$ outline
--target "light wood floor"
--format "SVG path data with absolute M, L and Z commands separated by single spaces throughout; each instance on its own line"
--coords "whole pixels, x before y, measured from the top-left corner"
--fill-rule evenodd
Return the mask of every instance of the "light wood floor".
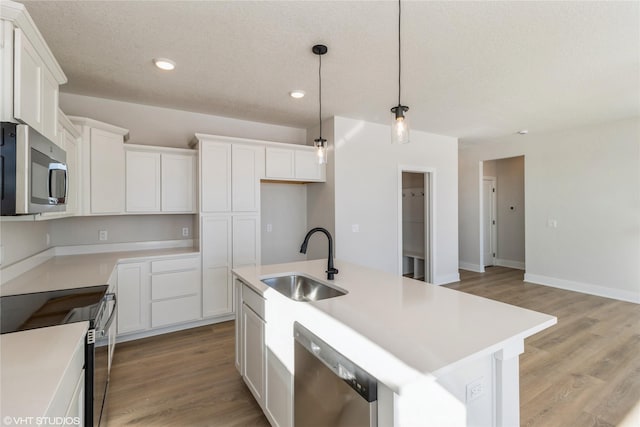
M 447 287 L 558 316 L 557 325 L 526 340 L 524 354 L 520 357 L 521 375 L 521 424 L 528 426 L 612 426 L 621 424 L 631 409 L 640 402 L 640 306 L 634 304 L 524 283 L 522 271 L 493 266 L 484 273 L 461 272 L 461 281 Z M 109 395 L 109 426 L 135 425 L 146 426 L 269 426 L 267 421 L 234 368 L 234 322 L 219 324 L 117 345 Z

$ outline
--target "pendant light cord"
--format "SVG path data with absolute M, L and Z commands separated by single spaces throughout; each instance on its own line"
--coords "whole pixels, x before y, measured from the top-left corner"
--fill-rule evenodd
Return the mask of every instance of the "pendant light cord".
M 398 88 L 399 86 L 398 95 L 398 105 L 401 106 L 401 0 L 398 0 L 398 12 L 399 10 L 398 17 Z
M 322 55 L 318 55 L 319 57 L 319 125 L 320 129 L 319 132 L 319 136 L 320 140 L 322 140 L 322 80 L 321 75 L 322 59 Z M 319 142 L 322 143 L 322 141 Z

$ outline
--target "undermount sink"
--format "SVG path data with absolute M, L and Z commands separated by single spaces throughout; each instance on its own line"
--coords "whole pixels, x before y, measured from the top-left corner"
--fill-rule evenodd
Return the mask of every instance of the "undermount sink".
M 316 301 L 344 295 L 348 292 L 327 285 L 307 276 L 293 274 L 284 276 L 272 277 L 261 279 L 263 283 L 289 298 L 296 301 Z

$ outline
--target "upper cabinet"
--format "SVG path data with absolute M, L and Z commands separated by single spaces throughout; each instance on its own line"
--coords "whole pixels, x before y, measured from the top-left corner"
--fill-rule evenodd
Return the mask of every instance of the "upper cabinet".
M 3 1 L 0 5 L 0 44 L 1 48 L 0 57 L 0 79 L 2 86 L 2 100 L 0 108 L 0 117 L 2 121 L 8 121 L 25 123 L 54 142 L 58 142 L 58 107 L 59 85 L 66 83 L 67 79 L 63 72 L 23 5 L 10 1 Z
M 279 146 L 268 146 L 266 149 L 266 170 L 265 177 L 270 180 L 289 181 L 312 182 L 323 182 L 326 180 L 325 175 L 325 166 L 318 163 L 317 156 L 314 148 L 307 146 L 290 146 L 286 148 Z
M 79 148 L 80 170 L 80 184 L 79 188 L 80 200 L 80 215 L 108 215 L 121 214 L 125 212 L 125 162 L 124 141 L 128 136 L 128 130 L 87 118 L 75 117 L 68 117 L 81 130 L 81 138 Z
M 126 178 L 126 213 L 194 213 L 196 209 L 196 192 L 195 188 L 196 166 L 196 151 L 183 149 L 127 144 L 125 148 Z

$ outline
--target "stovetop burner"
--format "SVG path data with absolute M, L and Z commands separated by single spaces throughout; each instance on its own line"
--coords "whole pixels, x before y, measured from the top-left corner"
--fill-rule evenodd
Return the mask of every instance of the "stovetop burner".
M 37 328 L 84 321 L 89 321 L 91 329 L 101 302 L 108 288 L 108 284 L 98 286 L 34 293 L 5 296 L 0 297 L 0 334 L 8 333 Z

